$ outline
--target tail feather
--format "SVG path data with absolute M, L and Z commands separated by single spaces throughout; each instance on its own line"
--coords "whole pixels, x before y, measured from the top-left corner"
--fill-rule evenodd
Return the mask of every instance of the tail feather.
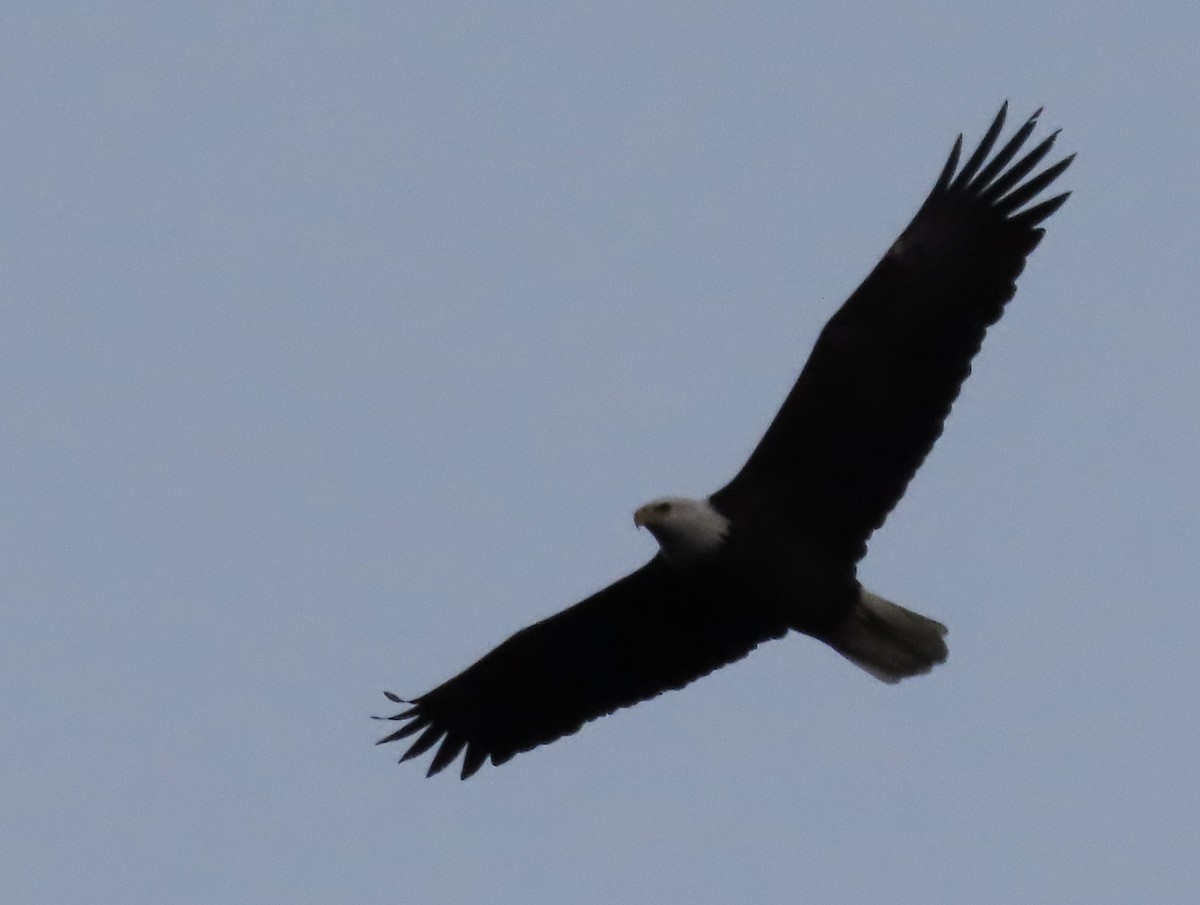
M 947 659 L 948 649 L 944 640 L 947 630 L 944 625 L 863 589 L 857 606 L 844 623 L 823 639 L 839 653 L 864 670 L 882 681 L 893 684 L 906 677 L 926 673 Z

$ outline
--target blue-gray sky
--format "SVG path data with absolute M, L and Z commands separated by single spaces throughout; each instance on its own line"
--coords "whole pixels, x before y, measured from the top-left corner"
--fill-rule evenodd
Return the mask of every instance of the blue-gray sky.
M 1191 4 L 855 4 L 580 4 L 49 4 L 8 10 L 0 36 L 0 357 L 4 502 L 0 509 L 0 891 L 7 902 L 238 903 L 966 902 L 1185 903 L 1200 895 L 1197 555 L 1200 545 L 1198 308 L 1200 15 Z M 384 688 L 415 695 L 450 676 L 510 633 L 622 575 L 653 551 L 629 513 L 649 496 L 712 491 L 738 468 L 794 378 L 819 328 L 910 218 L 960 129 L 974 141 L 1006 97 L 1016 118 L 1044 103 L 1043 134 L 1061 125 L 1073 198 L 1051 222 L 1003 322 L 992 331 L 942 440 L 861 568 L 866 583 L 949 624 L 952 659 L 929 677 L 885 688 L 808 638 L 791 637 L 696 685 L 601 722 L 465 783 L 394 762 L 397 750 L 373 747 Z

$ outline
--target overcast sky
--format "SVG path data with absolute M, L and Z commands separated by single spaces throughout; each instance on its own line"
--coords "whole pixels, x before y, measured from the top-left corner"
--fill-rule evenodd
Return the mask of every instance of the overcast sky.
M 0 899 L 16 903 L 731 903 L 1187 903 L 1200 897 L 1198 609 L 1200 468 L 1200 203 L 1200 14 L 1192 4 L 606 3 L 27 4 L 6 10 L 0 35 L 0 706 Z M 385 688 L 413 696 L 446 679 L 508 635 L 637 567 L 655 548 L 629 515 L 653 495 L 710 493 L 738 469 L 795 377 L 820 327 L 877 260 L 925 197 L 958 131 L 976 141 L 1006 97 L 1016 119 L 1045 104 L 1040 135 L 1062 126 L 1059 149 L 1080 155 L 1061 183 L 1076 194 L 1050 222 L 1004 320 L 992 331 L 942 439 L 860 568 L 865 584 L 948 623 L 951 660 L 932 675 L 887 688 L 812 640 L 794 635 L 689 688 L 619 714 L 462 784 L 374 746 Z

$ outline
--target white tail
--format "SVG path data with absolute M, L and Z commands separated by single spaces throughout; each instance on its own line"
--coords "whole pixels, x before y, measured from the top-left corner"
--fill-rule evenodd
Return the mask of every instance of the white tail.
M 823 639 L 839 653 L 861 668 L 882 681 L 893 684 L 906 677 L 926 673 L 947 659 L 948 649 L 944 640 L 947 630 L 942 624 L 862 589 L 858 605 L 842 625 Z

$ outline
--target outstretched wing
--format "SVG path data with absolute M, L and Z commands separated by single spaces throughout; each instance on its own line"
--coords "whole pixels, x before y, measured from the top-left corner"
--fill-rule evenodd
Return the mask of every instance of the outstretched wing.
M 468 778 L 488 759 L 498 766 L 519 753 L 577 731 L 586 722 L 684 685 L 748 654 L 759 643 L 786 633 L 784 621 L 746 611 L 743 602 L 722 591 L 719 582 L 703 581 L 703 573 L 684 579 L 659 557 L 596 594 L 554 616 L 523 629 L 454 678 L 409 703 L 413 706 L 388 719 L 407 722 L 378 743 L 390 742 L 421 733 L 400 760 L 414 758 L 441 742 L 427 775 L 441 771 L 465 750 L 461 778 Z
M 735 479 L 713 496 L 713 502 L 732 518 L 766 512 L 822 539 L 830 551 L 856 562 L 865 552 L 867 539 L 884 521 L 935 442 L 989 326 L 998 320 L 1029 255 L 1044 234 L 1038 225 L 1063 205 L 1068 193 L 1025 207 L 1066 169 L 1074 155 L 1027 179 L 1053 146 L 1057 132 L 1012 163 L 1035 127 L 1037 112 L 988 160 L 1005 120 L 1006 103 L 964 167 L 956 172 L 963 140 L 960 135 L 935 186 L 911 223 L 869 276 L 825 326 L 799 378 L 759 444 Z

